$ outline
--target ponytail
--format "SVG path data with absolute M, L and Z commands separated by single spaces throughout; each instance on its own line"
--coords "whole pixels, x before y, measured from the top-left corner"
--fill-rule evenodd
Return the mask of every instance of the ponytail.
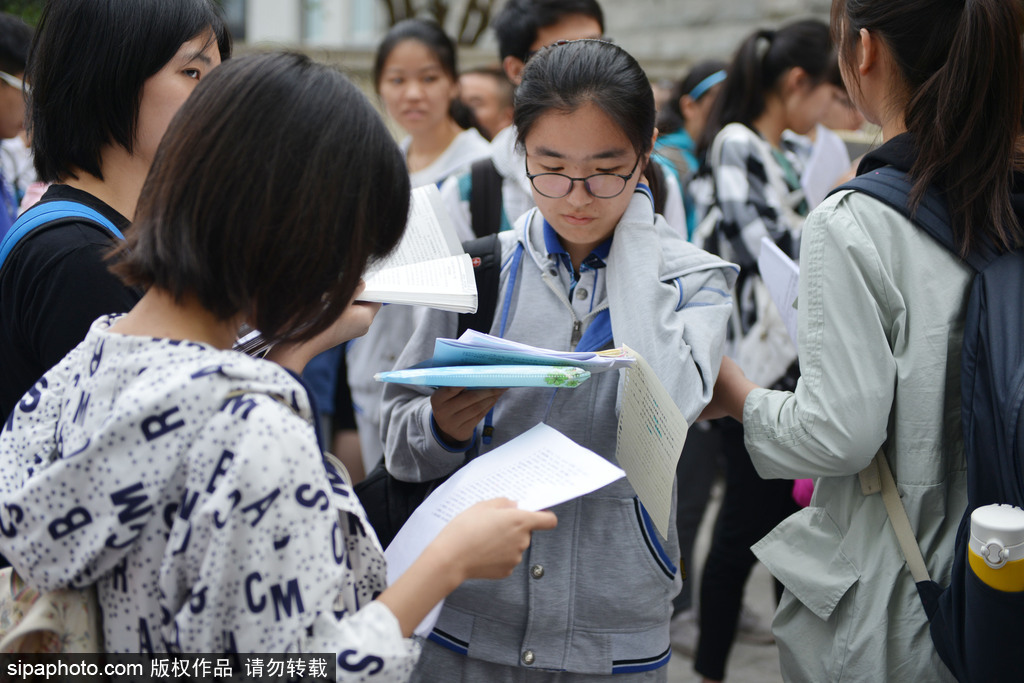
M 836 58 L 831 42 L 828 26 L 821 21 L 808 19 L 790 23 L 776 30 L 761 29 L 748 36 L 739 46 L 728 68 L 728 75 L 709 115 L 708 123 L 698 146 L 701 157 L 710 146 L 716 134 L 729 123 L 739 122 L 753 129 L 753 122 L 765 111 L 767 95 L 777 89 L 782 78 L 791 68 L 800 67 L 807 73 L 812 85 L 817 85 L 830 79 L 835 68 Z
M 864 28 L 882 38 L 892 55 L 906 89 L 902 105 L 905 124 L 914 141 L 917 157 L 910 172 L 915 184 L 910 198 L 915 209 L 929 185 L 935 184 L 944 191 L 953 219 L 953 232 L 964 256 L 987 238 L 1000 250 L 1024 246 L 1024 236 L 1010 202 L 1011 175 L 1020 158 L 1017 146 L 1021 134 L 1024 109 L 1024 71 L 1021 36 L 1024 20 L 1021 5 L 1015 0 L 965 0 L 962 5 L 938 0 L 847 0 L 833 5 L 833 29 L 845 55 L 851 55 L 860 29 Z

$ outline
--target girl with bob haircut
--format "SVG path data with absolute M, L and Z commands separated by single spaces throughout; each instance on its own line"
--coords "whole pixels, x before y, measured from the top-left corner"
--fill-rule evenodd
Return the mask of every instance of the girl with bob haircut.
M 966 472 L 960 411 L 960 363 L 967 301 L 974 271 L 896 210 L 864 193 L 840 191 L 827 198 L 805 221 L 801 247 L 799 338 L 801 377 L 793 392 L 760 389 L 732 362 L 724 362 L 709 415 L 727 414 L 743 422 L 745 444 L 758 474 L 765 478 L 816 478 L 811 505 L 780 524 L 753 549 L 786 589 L 773 623 L 787 681 L 938 681 L 954 679 L 931 643 L 928 619 L 879 495 L 865 495 L 857 478 L 881 449 L 889 463 L 931 577 L 948 585 L 957 530 L 966 505 Z M 1024 245 L 1020 134 L 1024 103 L 1020 4 L 1003 0 L 948 2 L 941 0 L 835 0 L 832 10 L 832 29 L 849 95 L 867 119 L 881 127 L 884 145 L 867 155 L 857 170 L 863 175 L 888 164 L 910 174 L 913 203 L 931 186 L 945 195 L 959 247 L 965 255 L 984 245 L 1003 251 Z
M 231 53 L 231 42 L 218 7 L 210 0 L 50 0 L 45 6 L 29 54 L 26 79 L 31 85 L 27 124 L 38 178 L 51 185 L 40 202 L 70 201 L 80 206 L 75 216 L 91 211 L 99 216 L 44 224 L 17 242 L 0 271 L 0 418 L 7 416 L 34 382 L 84 338 L 93 320 L 101 314 L 128 311 L 141 295 L 109 273 L 102 255 L 130 228 L 142 184 L 168 122 L 199 81 Z
M 131 284 L 148 290 L 129 314 L 99 317 L 83 342 L 42 378 L 32 411 L 17 411 L 0 436 L 0 488 L 5 532 L 0 547 L 27 582 L 41 590 L 96 585 L 103 614 L 105 645 L 108 652 L 336 652 L 338 680 L 361 679 L 369 662 L 380 680 L 405 681 L 420 647 L 408 636 L 434 604 L 464 579 L 506 576 L 528 545 L 531 530 L 554 527 L 554 514 L 520 511 L 508 500 L 487 501 L 454 520 L 401 579 L 386 587 L 382 552 L 342 469 L 318 448 L 310 402 L 303 385 L 280 365 L 231 350 L 241 323 L 259 328 L 298 369 L 312 354 L 366 330 L 379 305 L 353 303 L 368 258 L 384 256 L 398 241 L 407 217 L 409 185 L 401 155 L 370 103 L 344 75 L 296 54 L 268 54 L 231 61 L 203 82 L 171 123 L 140 198 L 137 219 L 115 269 Z
M 649 362 L 688 421 L 694 420 L 709 399 L 730 313 L 734 268 L 690 244 L 654 212 L 650 189 L 642 183 L 655 137 L 653 92 L 641 66 L 621 48 L 601 40 L 578 40 L 543 49 L 529 60 L 516 93 L 514 122 L 537 207 L 519 218 L 514 229 L 499 233 L 502 263 L 495 318 L 485 331 L 519 342 L 557 350 L 597 351 L 627 344 Z M 615 673 L 618 681 L 665 680 L 670 650 L 668 629 L 672 597 L 679 591 L 678 548 L 673 509 L 667 538 L 661 537 L 626 479 L 555 508 L 561 523 L 556 531 L 534 534 L 528 561 L 503 582 L 466 584 L 447 599 L 417 671 L 416 680 L 516 681 L 528 668 L 530 680 L 592 680 Z M 400 480 L 427 480 L 454 472 L 469 459 L 505 443 L 542 421 L 614 462 L 620 385 L 618 373 L 601 373 L 573 390 L 428 388 L 387 384 L 384 393 L 386 466 Z M 429 310 L 397 363 L 401 368 L 431 357 L 435 338 L 455 335 L 457 314 Z

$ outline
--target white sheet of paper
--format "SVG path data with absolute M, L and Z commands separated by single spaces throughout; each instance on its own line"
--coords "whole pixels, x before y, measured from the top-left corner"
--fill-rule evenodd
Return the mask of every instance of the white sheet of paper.
M 797 301 L 799 285 L 799 266 L 769 238 L 763 236 L 761 252 L 757 261 L 761 276 L 794 344 L 798 349 L 797 336 Z
M 618 425 L 616 458 L 662 537 L 668 537 L 672 500 L 672 489 L 678 459 L 685 441 L 688 424 L 649 364 L 636 351 L 622 347 L 636 358 L 636 362 L 625 371 L 621 408 Z
M 478 502 L 498 497 L 506 497 L 516 501 L 520 510 L 541 510 L 589 493 L 624 476 L 624 472 L 604 458 L 572 441 L 550 426 L 541 423 L 507 443 L 470 461 L 430 495 L 404 525 L 386 550 L 388 582 L 392 583 L 407 570 L 447 523 L 467 508 Z M 417 628 L 416 634 L 426 637 L 436 622 L 442 603 L 438 604 Z

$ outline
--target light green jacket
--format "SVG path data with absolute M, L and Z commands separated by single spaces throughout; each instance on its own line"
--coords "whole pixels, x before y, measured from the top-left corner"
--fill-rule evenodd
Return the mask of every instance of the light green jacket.
M 966 503 L 966 476 L 960 420 L 960 354 L 966 305 L 972 273 L 939 244 L 892 209 L 861 193 L 841 192 L 825 200 L 805 222 L 802 244 L 798 334 L 802 377 L 794 393 L 754 390 L 744 406 L 745 441 L 758 473 L 765 478 L 816 478 L 812 505 L 788 518 L 753 548 L 756 555 L 788 589 L 773 621 L 786 681 L 953 681 L 931 644 L 927 619 L 879 495 L 864 496 L 857 476 L 883 444 L 932 579 L 948 584 L 955 533 Z

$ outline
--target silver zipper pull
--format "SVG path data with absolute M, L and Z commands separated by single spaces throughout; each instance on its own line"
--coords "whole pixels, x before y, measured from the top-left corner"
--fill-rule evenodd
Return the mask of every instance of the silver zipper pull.
M 581 337 L 581 321 L 574 319 L 572 332 L 571 337 L 570 347 L 574 350 L 579 341 Z

